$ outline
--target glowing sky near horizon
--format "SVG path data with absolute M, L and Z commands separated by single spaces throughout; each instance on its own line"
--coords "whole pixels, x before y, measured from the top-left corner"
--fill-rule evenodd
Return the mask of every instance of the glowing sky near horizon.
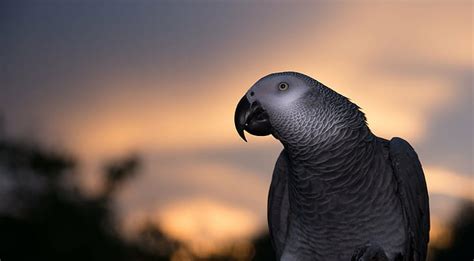
M 263 138 L 250 137 L 248 145 L 241 142 L 233 127 L 233 114 L 237 101 L 256 80 L 270 72 L 290 70 L 306 73 L 348 97 L 363 108 L 373 133 L 386 138 L 400 136 L 411 142 L 417 150 L 424 165 L 430 192 L 435 230 L 446 225 L 461 201 L 474 201 L 473 182 L 472 1 L 432 2 L 321 2 L 313 4 L 285 4 L 221 2 L 192 3 L 124 2 L 53 2 L 0 3 L 0 54 L 2 58 L 0 74 L 0 110 L 5 118 L 7 133 L 15 136 L 32 137 L 51 145 L 64 147 L 76 154 L 84 163 L 81 181 L 91 192 L 101 186 L 97 168 L 104 159 L 136 150 L 145 158 L 142 173 L 121 191 L 117 204 L 126 227 L 134 227 L 147 217 L 156 218 L 172 236 L 196 245 L 221 241 L 226 234 L 234 238 L 251 236 L 266 227 L 266 196 L 273 164 L 282 147 L 269 137 Z M 233 224 L 242 226 L 237 232 Z

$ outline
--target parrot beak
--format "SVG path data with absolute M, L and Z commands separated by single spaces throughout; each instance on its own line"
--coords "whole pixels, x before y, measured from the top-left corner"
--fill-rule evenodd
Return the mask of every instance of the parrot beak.
M 265 136 L 271 134 L 272 127 L 271 126 L 268 115 L 257 100 L 251 104 L 245 95 L 239 102 L 236 109 L 235 114 L 234 120 L 236 129 L 240 136 L 244 141 L 247 141 L 245 137 L 244 130 L 248 132 L 253 135 L 260 136 Z

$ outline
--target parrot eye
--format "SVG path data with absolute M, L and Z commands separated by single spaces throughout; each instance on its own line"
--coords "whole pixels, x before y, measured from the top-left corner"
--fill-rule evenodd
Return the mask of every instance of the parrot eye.
M 288 89 L 289 87 L 288 83 L 284 82 L 280 82 L 282 83 L 279 83 L 278 88 L 280 91 L 284 91 Z

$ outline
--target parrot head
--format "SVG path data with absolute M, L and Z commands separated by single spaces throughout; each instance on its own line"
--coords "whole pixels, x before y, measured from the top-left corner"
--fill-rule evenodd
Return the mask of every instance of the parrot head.
M 239 102 L 236 109 L 234 119 L 236 129 L 242 139 L 246 141 L 245 131 L 253 135 L 260 136 L 272 135 L 281 141 L 288 140 L 300 140 L 302 135 L 306 137 L 309 132 L 313 137 L 340 122 L 352 116 L 350 112 L 358 112 L 358 107 L 350 102 L 347 98 L 337 93 L 310 77 L 300 73 L 292 72 L 282 72 L 268 75 L 257 81 L 246 93 Z
M 298 73 L 288 72 L 271 74 L 264 77 L 257 81 L 247 92 L 238 103 L 236 110 L 234 119 L 236 129 L 242 139 L 246 141 L 244 131 L 257 136 L 264 136 L 274 134 L 277 130 L 276 121 L 285 116 L 289 116 L 297 105 L 311 90 L 312 85 L 308 82 L 311 78 Z

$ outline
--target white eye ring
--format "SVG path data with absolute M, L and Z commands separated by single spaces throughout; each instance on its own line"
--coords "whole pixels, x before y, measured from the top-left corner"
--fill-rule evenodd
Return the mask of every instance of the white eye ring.
M 285 91 L 289 88 L 289 84 L 285 82 L 282 82 L 278 84 L 278 89 L 281 91 Z

